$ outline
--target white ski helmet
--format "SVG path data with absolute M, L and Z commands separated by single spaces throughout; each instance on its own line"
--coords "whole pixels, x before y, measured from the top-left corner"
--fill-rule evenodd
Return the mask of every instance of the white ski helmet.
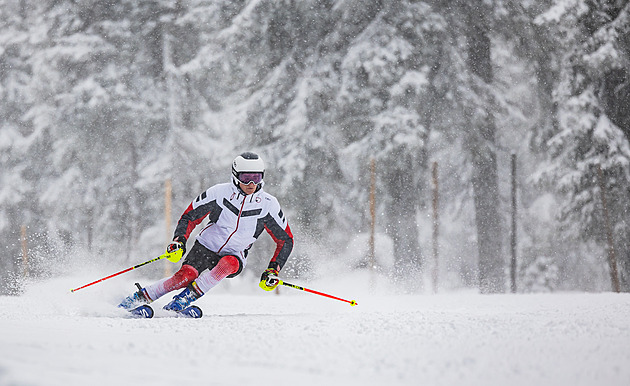
M 246 152 L 241 154 L 234 159 L 232 163 L 232 180 L 235 186 L 239 188 L 239 173 L 261 173 L 263 178 L 264 178 L 265 167 L 264 162 L 257 154 L 250 152 Z M 257 192 L 262 186 L 262 179 L 258 186 Z

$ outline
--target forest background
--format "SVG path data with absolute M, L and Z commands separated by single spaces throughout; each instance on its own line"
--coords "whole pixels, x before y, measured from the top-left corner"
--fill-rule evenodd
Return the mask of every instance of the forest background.
M 474 288 L 485 294 L 510 290 L 511 158 L 516 155 L 517 291 L 614 290 L 608 256 L 614 251 L 621 291 L 630 291 L 630 6 L 628 1 L 563 0 L 546 1 L 468 0 L 440 1 L 380 0 L 0 0 L 0 240 L 4 240 L 0 268 L 0 294 L 18 293 L 20 276 L 46 277 L 59 270 L 106 261 L 122 269 L 161 254 L 178 217 L 193 198 L 213 184 L 229 181 L 231 160 L 242 151 L 257 151 L 266 161 L 265 189 L 279 198 L 296 237 L 295 250 L 284 272 L 291 277 L 308 277 L 369 269 L 409 293 L 438 286 L 440 291 Z M 376 262 L 369 263 L 371 160 L 375 165 Z M 433 253 L 432 168 L 437 164 L 439 197 L 438 265 Z M 265 266 L 272 248 L 268 239 L 252 250 L 254 268 Z M 165 184 L 171 182 L 173 219 L 166 225 Z M 435 284 L 431 273 L 436 267 L 439 274 Z

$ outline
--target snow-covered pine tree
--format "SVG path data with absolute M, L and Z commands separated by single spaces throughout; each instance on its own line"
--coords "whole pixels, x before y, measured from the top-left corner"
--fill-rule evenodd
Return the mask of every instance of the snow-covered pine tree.
M 566 198 L 561 205 L 562 221 L 567 232 L 584 240 L 596 240 L 604 249 L 605 245 L 605 227 L 597 174 L 598 167 L 602 167 L 615 242 L 615 248 L 622 266 L 622 281 L 625 292 L 630 290 L 630 276 L 628 260 L 630 256 L 630 225 L 628 216 L 630 203 L 627 198 L 630 187 L 630 122 L 627 117 L 630 100 L 630 47 L 625 38 L 630 34 L 630 6 L 628 2 L 582 1 L 572 2 L 556 1 L 552 7 L 539 18 L 539 22 L 548 24 L 556 36 L 563 41 L 562 63 L 569 63 L 561 68 L 560 81 L 555 91 L 559 107 L 559 126 L 549 141 L 550 151 L 549 165 L 543 176 L 557 182 L 556 187 Z M 587 263 L 597 265 L 599 259 Z M 600 259 L 605 259 L 603 252 Z
M 21 227 L 31 225 L 33 221 L 43 214 L 36 198 L 39 191 L 39 180 L 46 177 L 46 157 L 32 159 L 32 151 L 41 149 L 44 154 L 50 144 L 50 138 L 44 130 L 35 130 L 24 117 L 29 108 L 28 98 L 31 69 L 27 61 L 33 50 L 29 37 L 29 20 L 30 14 L 24 3 L 10 0 L 0 0 L 0 7 L 0 91 L 0 238 L 4 240 L 0 265 L 0 295 L 10 292 L 10 275 L 14 272 L 21 277 L 23 265 L 21 246 Z M 27 231 L 27 236 L 31 234 L 36 228 L 31 226 Z

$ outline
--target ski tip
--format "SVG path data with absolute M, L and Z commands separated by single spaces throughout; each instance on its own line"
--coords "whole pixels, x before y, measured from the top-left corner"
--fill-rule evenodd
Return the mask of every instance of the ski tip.
M 201 318 L 203 315 L 201 308 L 195 305 L 194 305 L 187 308 L 181 312 L 181 313 L 187 317 L 194 318 Z
M 184 318 L 201 318 L 203 315 L 201 308 L 195 305 L 191 305 L 193 306 L 189 306 L 182 310 L 176 311 L 178 310 L 171 310 L 164 308 L 165 312 L 166 311 L 172 316 Z
M 131 313 L 132 317 L 139 318 L 152 318 L 154 315 L 154 310 L 148 305 L 143 305 L 128 311 Z
M 351 306 L 355 306 L 359 304 L 354 300 L 351 300 L 350 303 Z

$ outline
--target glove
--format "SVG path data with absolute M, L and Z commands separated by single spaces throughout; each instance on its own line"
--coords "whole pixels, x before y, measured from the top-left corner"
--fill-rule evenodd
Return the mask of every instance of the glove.
M 173 242 L 168 245 L 166 249 L 167 254 L 168 253 L 172 253 L 180 249 L 182 249 L 182 256 L 186 251 L 186 238 L 182 236 L 178 236 L 173 239 Z
M 277 269 L 272 268 L 268 268 L 263 272 L 261 276 L 261 280 L 259 284 L 260 288 L 267 291 L 271 291 L 279 285 L 280 281 L 278 277 L 279 273 Z

